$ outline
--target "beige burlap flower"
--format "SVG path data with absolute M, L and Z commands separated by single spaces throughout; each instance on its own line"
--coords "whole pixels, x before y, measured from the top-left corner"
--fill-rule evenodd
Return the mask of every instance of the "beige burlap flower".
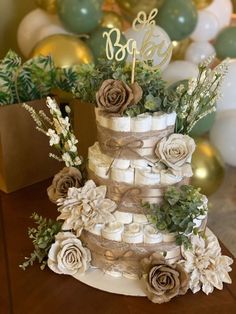
M 184 176 L 188 177 L 192 175 L 192 171 L 190 163 L 191 162 L 191 158 L 196 146 L 193 139 L 187 135 L 179 134 L 173 134 L 168 137 L 163 138 L 158 142 L 156 147 L 155 152 L 160 161 L 170 168 L 175 175 Z
M 199 236 L 192 236 L 191 238 L 192 250 L 187 250 L 182 247 L 182 253 L 184 260 L 179 262 L 190 275 L 190 288 L 194 294 L 200 290 L 201 290 L 206 294 L 212 293 L 215 287 L 216 288 L 222 291 L 223 287 L 223 283 L 233 283 L 228 273 L 232 270 L 230 266 L 233 262 L 233 261 L 230 257 L 222 255 L 220 246 L 218 241 L 215 235 L 208 229 L 207 229 L 205 234 L 206 238 L 204 239 Z
M 95 183 L 91 180 L 88 180 L 82 188 L 78 189 L 74 188 L 70 188 L 66 199 L 62 199 L 58 201 L 58 204 L 61 205 L 58 210 L 61 212 L 60 216 L 56 219 L 60 220 L 60 219 L 65 221 L 62 228 L 67 230 L 73 229 L 76 233 L 79 237 L 83 229 L 87 230 L 91 228 L 96 224 L 101 223 L 108 223 L 114 221 L 115 219 L 112 213 L 116 208 L 117 206 L 115 202 L 111 200 L 106 198 L 106 193 L 107 189 L 106 186 L 102 186 L 96 187 Z
M 52 186 L 48 187 L 47 191 L 49 198 L 52 202 L 56 203 L 57 200 L 61 198 L 65 198 L 67 195 L 69 188 L 73 187 L 80 188 L 82 184 L 82 175 L 80 171 L 76 168 L 72 167 L 64 167 L 59 173 L 55 175 L 51 185 Z
M 162 303 L 170 301 L 174 297 L 179 295 L 183 295 L 187 292 L 189 283 L 189 278 L 187 273 L 181 265 L 177 264 L 167 264 L 165 260 L 160 254 L 154 253 L 148 258 L 144 258 L 141 262 L 143 269 L 144 273 L 144 277 L 146 284 L 146 288 L 147 296 L 152 302 L 161 304 Z
M 122 115 L 126 109 L 130 106 L 135 105 L 141 100 L 143 92 L 140 86 L 136 82 L 129 86 L 120 80 L 108 79 L 103 82 L 99 90 L 96 94 L 97 105 L 107 113 L 118 114 Z
M 76 274 L 83 274 L 89 267 L 91 259 L 91 254 L 89 250 L 83 246 L 80 240 L 73 234 L 69 232 L 64 232 L 66 233 L 61 232 L 56 235 L 55 243 L 51 247 L 49 251 L 48 258 L 48 265 L 51 270 L 59 274 L 75 275 Z

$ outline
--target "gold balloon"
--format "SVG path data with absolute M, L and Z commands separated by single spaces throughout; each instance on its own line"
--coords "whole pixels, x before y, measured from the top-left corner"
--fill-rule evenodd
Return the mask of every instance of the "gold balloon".
M 200 187 L 202 193 L 208 196 L 215 192 L 218 189 L 222 182 L 224 177 L 224 163 L 219 153 L 206 138 L 200 138 L 196 140 L 196 149 L 193 155 L 192 162 L 193 172 L 193 176 L 191 180 L 191 184 L 197 187 Z
M 93 56 L 91 51 L 87 45 L 82 40 L 72 35 L 59 34 L 53 35 L 45 38 L 37 44 L 32 53 L 30 57 L 41 55 L 48 56 L 46 55 L 51 55 L 54 61 L 56 66 L 64 68 L 72 66 L 78 64 L 87 64 L 93 62 Z
M 164 1 L 165 0 L 116 0 L 117 3 L 122 10 L 129 16 L 133 17 L 137 15 L 140 11 L 145 11 L 146 13 L 150 13 L 152 9 L 160 7 Z
M 183 60 L 185 57 L 185 53 L 187 49 L 191 42 L 190 38 L 187 38 L 180 41 L 172 41 L 173 48 L 172 53 L 172 60 Z
M 104 11 L 103 17 L 101 22 L 101 26 L 107 28 L 117 28 L 121 30 L 123 27 L 123 21 L 121 16 L 114 12 L 110 11 L 106 11 L 105 13 Z
M 214 0 L 193 0 L 194 4 L 195 4 L 197 9 L 200 10 L 201 10 L 209 6 L 213 1 Z
M 236 13 L 236 0 L 232 0 L 233 4 L 233 12 Z
M 55 14 L 57 13 L 57 0 L 36 0 L 36 2 L 37 6 L 44 10 L 48 12 L 48 13 Z

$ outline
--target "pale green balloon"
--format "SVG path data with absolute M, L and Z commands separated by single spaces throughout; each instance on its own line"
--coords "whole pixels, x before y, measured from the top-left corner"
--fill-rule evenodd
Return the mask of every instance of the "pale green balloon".
M 228 57 L 231 58 L 236 58 L 236 26 L 230 26 L 232 27 L 228 27 L 222 30 L 217 37 L 215 42 L 215 46 L 217 57 L 222 60 Z
M 179 41 L 189 36 L 194 30 L 196 26 L 197 22 L 197 18 L 198 16 L 196 7 L 191 0 L 165 0 L 163 4 L 160 8 L 158 14 L 156 17 L 157 26 L 158 25 L 163 28 L 168 34 L 172 40 Z
M 193 128 L 190 133 L 190 136 L 197 137 L 195 136 L 200 136 L 208 132 L 212 127 L 214 123 L 216 115 L 216 112 L 213 112 L 207 115 L 197 122 Z
M 104 32 L 108 32 L 112 30 L 108 28 L 98 27 L 91 35 L 87 42 L 88 46 L 89 46 L 93 53 L 93 55 L 96 61 L 100 58 L 106 58 L 106 38 L 102 36 Z M 127 41 L 123 34 L 121 34 L 121 38 L 120 43 L 124 45 L 126 42 Z M 114 44 L 115 40 L 115 34 L 114 32 L 111 36 L 112 41 Z M 114 50 L 114 54 L 119 49 L 115 47 Z
M 62 22 L 66 28 L 70 31 L 78 34 L 85 33 L 89 33 L 93 31 L 99 24 L 103 15 L 102 10 L 102 0 L 57 0 L 57 6 L 58 14 Z

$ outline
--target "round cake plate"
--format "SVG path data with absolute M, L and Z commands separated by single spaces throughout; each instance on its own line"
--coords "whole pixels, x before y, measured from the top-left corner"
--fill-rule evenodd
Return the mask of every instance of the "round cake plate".
M 146 297 L 145 288 L 145 284 L 143 280 L 137 279 L 129 279 L 122 276 L 117 278 L 110 275 L 106 274 L 101 270 L 97 268 L 90 268 L 85 274 L 81 275 L 73 275 L 74 278 L 87 285 L 97 289 L 111 293 L 119 294 L 123 295 L 132 296 Z M 205 232 L 211 235 L 215 235 L 208 227 Z
M 145 289 L 145 285 L 143 281 L 138 279 L 129 279 L 122 276 L 117 278 L 104 273 L 102 270 L 95 268 L 90 268 L 85 274 L 81 275 L 74 275 L 73 277 L 83 283 L 94 288 L 111 293 L 119 294 L 123 295 L 132 296 L 146 296 Z

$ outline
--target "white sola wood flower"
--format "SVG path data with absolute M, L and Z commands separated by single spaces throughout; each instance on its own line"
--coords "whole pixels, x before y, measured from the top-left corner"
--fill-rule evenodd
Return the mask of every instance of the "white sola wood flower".
M 189 286 L 193 293 L 195 293 L 201 290 L 206 294 L 212 293 L 215 287 L 216 288 L 222 291 L 223 287 L 223 283 L 232 283 L 231 279 L 228 273 L 232 270 L 230 266 L 234 261 L 229 257 L 221 254 L 221 249 L 219 243 L 217 239 L 212 232 L 207 229 L 206 236 L 206 240 L 198 236 L 191 236 L 192 250 L 186 250 L 182 247 L 182 253 L 184 260 L 180 261 L 186 271 L 190 276 Z
M 58 219 L 64 220 L 63 229 L 72 229 L 76 231 L 77 236 L 79 236 L 84 228 L 88 229 L 92 227 L 98 223 L 108 223 L 114 221 L 115 219 L 112 213 L 116 208 L 116 203 L 111 200 L 106 198 L 106 186 L 102 186 L 96 187 L 95 183 L 91 180 L 88 180 L 82 188 L 70 188 L 67 195 L 66 199 L 62 199 L 58 201 L 59 206 L 60 204 L 59 210 L 61 213 Z
M 83 246 L 81 242 L 75 235 L 70 232 L 61 232 L 56 235 L 55 239 L 55 243 L 51 247 L 48 256 L 48 265 L 51 270 L 59 274 L 69 274 L 67 275 L 83 274 L 89 267 L 91 259 L 91 254 L 89 250 Z

